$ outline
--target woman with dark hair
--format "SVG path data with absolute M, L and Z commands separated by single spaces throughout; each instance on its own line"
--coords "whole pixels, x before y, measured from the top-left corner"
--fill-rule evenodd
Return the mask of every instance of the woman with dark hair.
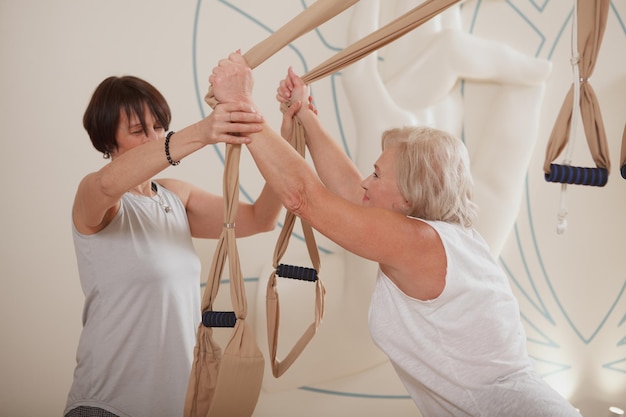
M 369 328 L 373 341 L 386 354 L 408 392 L 424 416 L 479 416 L 488 417 L 513 416 L 572 417 L 580 415 L 567 401 L 542 380 L 526 350 L 526 339 L 518 305 L 504 273 L 498 266 L 482 236 L 472 227 L 477 215 L 477 207 L 472 201 L 472 180 L 467 149 L 459 139 L 443 131 L 427 127 L 395 128 L 382 133 L 382 152 L 374 164 L 373 173 L 364 179 L 347 155 L 323 128 L 314 110 L 307 104 L 308 88 L 291 69 L 278 88 L 278 100 L 291 104 L 283 117 L 282 134 L 287 138 L 293 126 L 292 118 L 296 113 L 305 130 L 307 145 L 317 172 L 283 139 L 265 124 L 262 131 L 249 134 L 254 139 L 247 146 L 266 181 L 272 186 L 285 206 L 329 239 L 356 255 L 377 262 L 379 267 L 369 312 Z M 209 79 L 216 98 L 221 103 L 248 101 L 251 111 L 255 108 L 251 91 L 253 83 L 251 70 L 241 54 L 234 53 L 219 62 Z
M 146 81 L 132 76 L 107 78 L 97 87 L 84 114 L 83 123 L 95 148 L 112 161 L 100 169 L 85 176 L 78 186 L 72 211 L 72 229 L 81 284 L 85 297 L 82 331 L 77 351 L 77 364 L 65 411 L 65 417 L 94 416 L 170 417 L 182 415 L 198 325 L 200 321 L 200 261 L 194 249 L 191 237 L 213 239 L 219 237 L 223 228 L 223 198 L 181 180 L 152 178 L 167 167 L 178 165 L 183 158 L 208 145 L 219 143 L 245 144 L 250 141 L 249 134 L 260 131 L 262 118 L 243 103 L 219 104 L 209 116 L 175 133 L 169 130 L 171 119 L 170 108 L 161 93 Z M 275 194 L 265 187 L 254 204 L 242 203 L 238 207 L 236 235 L 242 237 L 274 229 L 282 206 Z

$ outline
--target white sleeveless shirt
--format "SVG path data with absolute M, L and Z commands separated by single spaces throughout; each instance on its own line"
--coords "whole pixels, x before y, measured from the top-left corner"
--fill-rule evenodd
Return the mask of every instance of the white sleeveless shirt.
M 575 409 L 541 379 L 527 353 L 525 332 L 522 325 L 517 301 L 511 291 L 507 278 L 496 263 L 483 239 L 476 231 L 448 223 L 427 221 L 438 233 L 443 243 L 447 260 L 446 282 L 443 292 L 435 300 L 423 301 L 407 296 L 379 269 L 369 313 L 369 327 L 374 342 L 385 352 L 412 398 L 425 417 L 461 416 L 579 416 Z
M 164 203 L 172 209 L 167 214 L 157 199 L 127 193 L 122 197 L 119 211 L 107 227 L 94 235 L 82 235 L 73 226 L 73 234 L 81 284 L 85 297 L 83 316 L 83 329 L 79 341 L 74 379 L 68 398 L 65 413 L 79 406 L 99 407 L 122 417 L 182 417 L 186 392 L 200 316 L 200 261 L 194 249 L 184 205 L 175 194 L 159 186 L 157 190 Z

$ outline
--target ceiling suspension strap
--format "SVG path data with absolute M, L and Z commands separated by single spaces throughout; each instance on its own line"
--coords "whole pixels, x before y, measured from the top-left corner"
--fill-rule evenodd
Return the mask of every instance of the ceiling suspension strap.
M 227 144 L 224 174 L 224 228 L 217 244 L 202 301 L 201 310 L 203 321 L 198 328 L 196 343 L 184 409 L 184 417 L 249 417 L 254 412 L 262 384 L 264 368 L 264 359 L 259 349 L 252 329 L 246 321 L 247 303 L 235 237 L 235 222 L 238 205 L 239 189 L 238 173 L 241 145 Z M 302 35 L 314 29 L 352 5 L 359 0 L 318 0 L 244 55 L 251 68 L 255 68 L 278 51 Z M 229 261 L 231 296 L 234 312 L 213 312 L 213 303 L 217 295 L 227 257 Z M 215 325 L 233 324 L 233 333 L 222 355 L 220 346 L 213 340 L 212 330 Z M 204 101 L 213 108 L 219 104 L 210 88 Z
M 565 199 L 568 184 L 585 185 L 602 187 L 607 184 L 610 167 L 609 154 L 605 131 L 596 95 L 589 81 L 593 71 L 604 33 L 609 6 L 609 0 L 574 0 L 574 10 L 572 19 L 571 60 L 573 75 L 573 81 L 553 127 L 548 144 L 543 168 L 545 181 L 561 183 L 560 205 L 557 223 L 557 233 L 562 234 L 567 230 L 567 207 Z M 571 165 L 579 118 L 581 118 L 588 146 L 596 166 L 587 168 Z M 553 163 L 567 145 L 567 149 L 562 164 Z

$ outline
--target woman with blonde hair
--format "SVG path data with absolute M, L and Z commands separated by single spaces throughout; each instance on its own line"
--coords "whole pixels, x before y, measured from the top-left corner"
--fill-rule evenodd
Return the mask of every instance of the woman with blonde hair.
M 539 376 L 526 350 L 526 337 L 520 318 L 519 308 L 506 276 L 496 263 L 484 239 L 471 227 L 477 210 L 471 200 L 472 182 L 467 151 L 460 140 L 440 130 L 428 128 L 403 128 L 389 130 L 383 134 L 381 154 L 374 164 L 373 173 L 363 180 L 354 164 L 322 127 L 314 110 L 307 106 L 308 88 L 292 70 L 278 88 L 278 100 L 291 103 L 283 118 L 282 134 L 286 137 L 293 127 L 292 117 L 296 114 L 304 127 L 316 173 L 300 155 L 265 123 L 262 132 L 250 132 L 251 141 L 247 146 L 262 174 L 285 206 L 321 233 L 350 252 L 378 263 L 379 267 L 369 313 L 369 328 L 373 340 L 389 358 L 400 379 L 424 416 L 579 416 L 578 412 Z M 240 53 L 235 53 L 219 62 L 210 78 L 215 96 L 221 103 L 247 102 L 252 110 L 258 111 L 252 99 L 253 74 Z

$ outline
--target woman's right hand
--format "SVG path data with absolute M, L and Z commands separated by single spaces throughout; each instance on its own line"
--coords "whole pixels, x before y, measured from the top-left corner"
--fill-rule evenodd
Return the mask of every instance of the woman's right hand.
M 228 103 L 218 104 L 213 110 L 211 114 L 205 118 L 200 122 L 201 128 L 201 137 L 205 145 L 215 144 L 220 142 L 234 144 L 245 144 L 250 143 L 251 139 L 247 135 L 262 131 L 263 116 L 256 111 L 249 103 L 239 102 L 230 102 Z
M 312 104 L 312 99 L 309 94 L 309 87 L 304 82 L 294 71 L 292 67 L 289 67 L 287 77 L 280 82 L 277 91 L 277 100 L 281 103 L 285 103 L 289 106 L 298 101 L 302 104 L 306 102 L 309 109 L 315 112 L 316 111 Z
M 290 141 L 293 127 L 293 117 L 298 114 L 303 107 L 305 100 L 309 109 L 317 115 L 317 111 L 313 105 L 312 98 L 309 94 L 309 88 L 300 77 L 295 74 L 292 67 L 290 67 L 286 78 L 279 83 L 276 97 L 279 102 L 286 105 L 286 109 L 283 114 L 281 129 L 281 135 Z

